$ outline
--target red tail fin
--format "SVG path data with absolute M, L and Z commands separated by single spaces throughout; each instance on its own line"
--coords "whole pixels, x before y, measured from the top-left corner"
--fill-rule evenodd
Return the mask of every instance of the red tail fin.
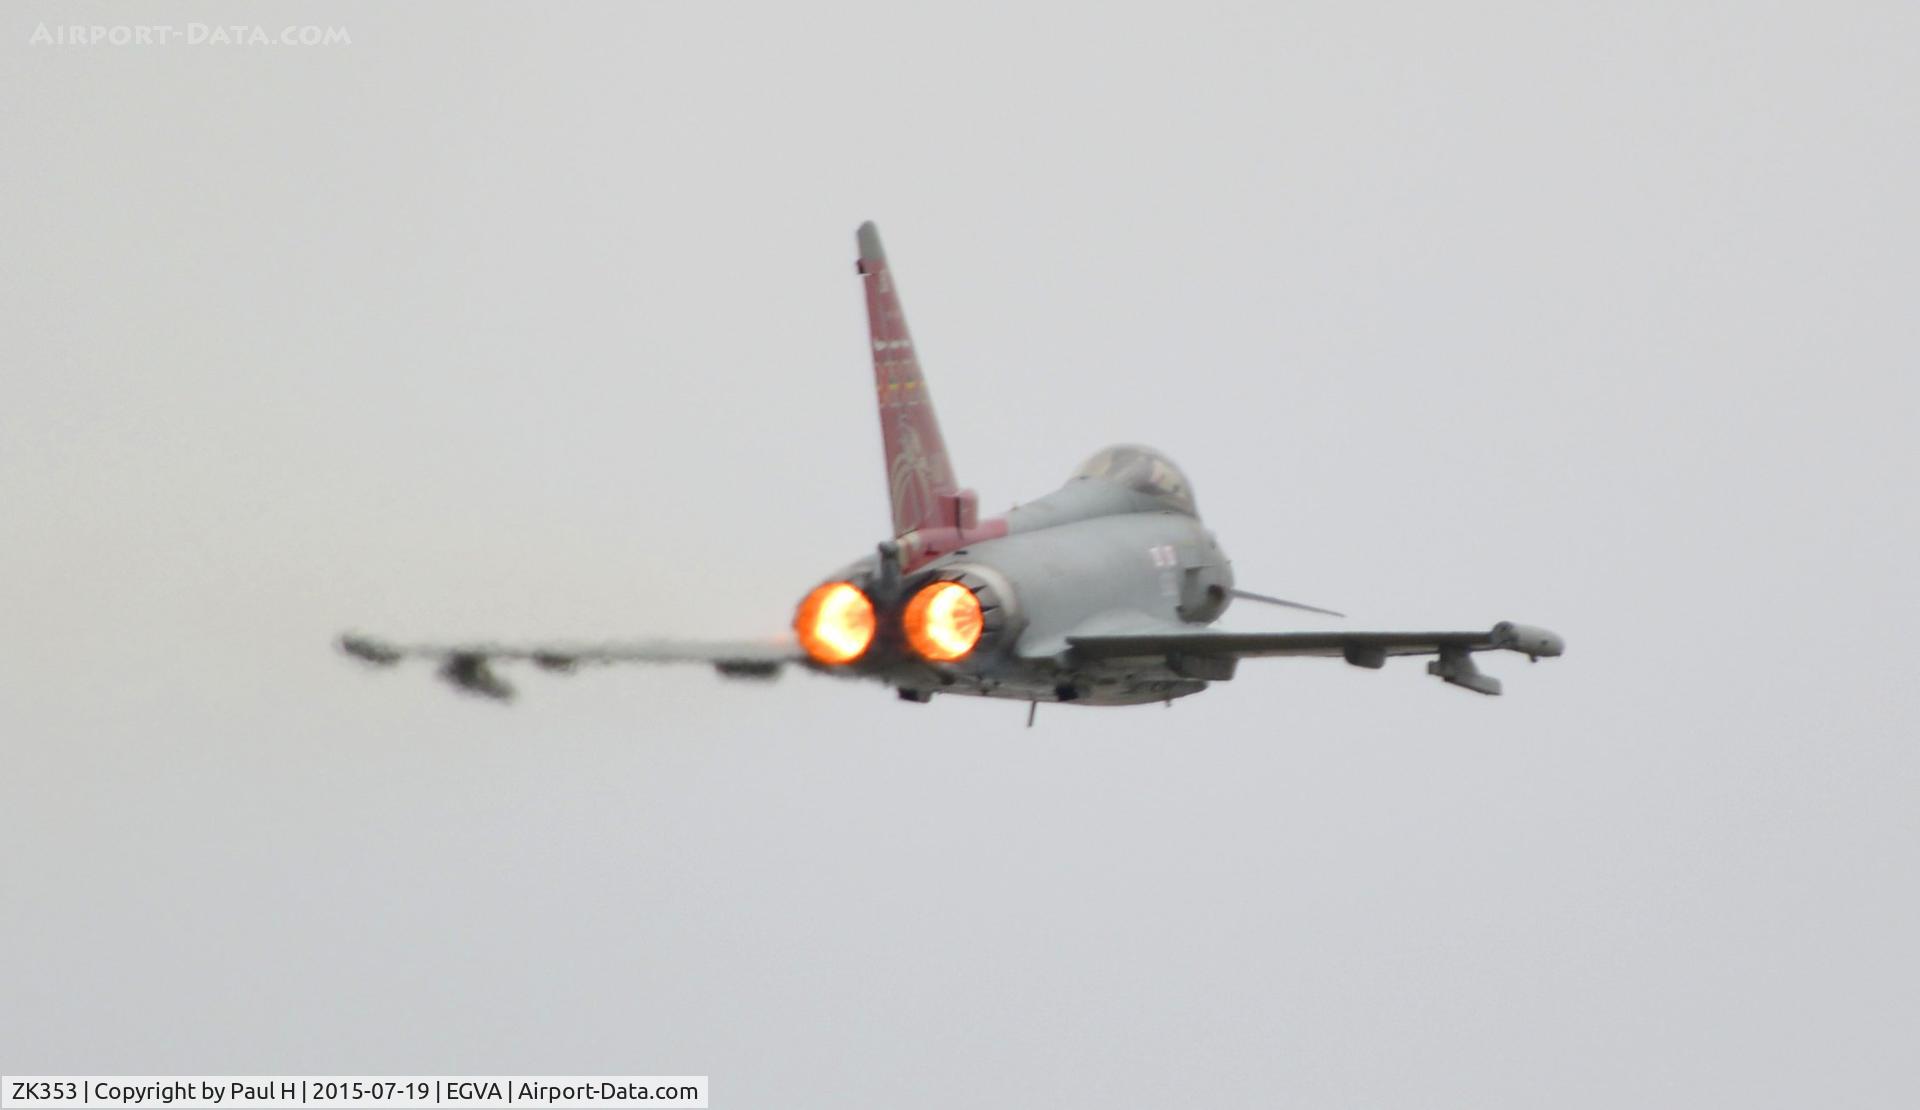
M 958 488 L 933 406 L 905 320 L 897 290 L 875 225 L 869 221 L 858 228 L 859 272 L 863 276 L 895 536 L 931 527 L 972 528 L 973 500 Z

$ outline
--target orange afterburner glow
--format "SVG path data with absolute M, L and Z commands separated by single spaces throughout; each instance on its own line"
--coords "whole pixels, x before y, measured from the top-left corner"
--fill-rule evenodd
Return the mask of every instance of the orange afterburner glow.
M 821 585 L 808 594 L 795 615 L 794 629 L 803 649 L 811 659 L 823 665 L 843 664 L 859 658 L 873 642 L 876 629 L 876 616 L 871 602 L 860 589 L 848 582 L 841 581 Z
M 919 591 L 908 604 L 903 616 L 904 629 L 911 647 L 923 658 L 937 662 L 955 661 L 965 656 L 977 645 L 983 630 L 983 618 L 980 604 L 973 592 L 957 581 L 935 582 Z

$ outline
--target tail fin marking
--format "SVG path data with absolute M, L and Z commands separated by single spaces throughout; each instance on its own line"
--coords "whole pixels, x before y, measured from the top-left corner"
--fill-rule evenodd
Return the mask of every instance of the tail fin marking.
M 875 225 L 869 221 L 858 228 L 859 259 L 857 266 L 865 288 L 878 403 L 895 536 L 935 527 L 972 527 L 972 506 L 957 485 L 932 402 L 905 319 L 897 289 Z

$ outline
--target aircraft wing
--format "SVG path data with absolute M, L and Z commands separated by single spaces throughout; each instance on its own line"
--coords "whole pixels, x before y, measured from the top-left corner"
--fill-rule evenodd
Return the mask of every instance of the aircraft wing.
M 437 663 L 439 676 L 464 691 L 503 701 L 511 698 L 515 690 L 492 670 L 496 662 L 528 662 L 550 671 L 569 672 L 583 665 L 631 663 L 700 663 L 710 665 L 727 678 L 774 679 L 783 665 L 804 658 L 798 645 L 779 640 L 722 642 L 661 639 L 594 644 L 524 646 L 484 643 L 457 645 L 392 644 L 350 633 L 339 640 L 341 650 L 368 663 L 386 667 L 407 659 L 425 659 Z
M 1067 635 L 1066 641 L 1075 657 L 1086 660 L 1155 658 L 1178 664 L 1194 661 L 1224 661 L 1266 656 L 1310 656 L 1341 657 L 1353 665 L 1378 669 L 1389 655 L 1438 655 L 1428 666 L 1428 672 L 1448 682 L 1486 695 L 1500 694 L 1500 680 L 1480 673 L 1470 657 L 1476 651 L 1509 650 L 1537 658 L 1563 654 L 1565 641 L 1548 630 L 1503 621 L 1487 631 L 1429 632 L 1311 632 L 1255 633 L 1200 629 Z

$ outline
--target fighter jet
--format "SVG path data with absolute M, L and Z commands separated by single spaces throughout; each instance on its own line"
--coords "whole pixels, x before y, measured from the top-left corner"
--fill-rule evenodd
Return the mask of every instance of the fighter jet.
M 1376 670 L 1395 656 L 1432 656 L 1426 672 L 1467 690 L 1497 696 L 1502 684 L 1476 668 L 1474 653 L 1502 649 L 1537 659 L 1563 654 L 1564 640 L 1544 629 L 1503 621 L 1481 631 L 1222 631 L 1212 627 L 1234 599 L 1341 615 L 1236 587 L 1231 565 L 1216 536 L 1203 524 L 1189 479 L 1167 456 L 1144 446 L 1110 446 L 1091 456 L 1060 488 L 994 517 L 980 517 L 977 494 L 957 481 L 879 233 L 870 221 L 857 229 L 857 271 L 864 287 L 893 530 L 872 552 L 827 576 L 803 595 L 793 614 L 790 638 L 733 642 L 654 640 L 601 644 L 392 644 L 352 633 L 339 640 L 344 652 L 378 666 L 425 658 L 457 689 L 503 701 L 514 695 L 494 665 L 521 661 L 559 672 L 590 664 L 691 662 L 711 665 L 724 677 L 768 679 L 790 664 L 823 674 L 882 682 L 908 702 L 928 703 L 937 693 L 1003 698 L 1039 702 L 1110 706 L 1170 702 L 1232 678 L 1242 658 L 1317 655 Z

